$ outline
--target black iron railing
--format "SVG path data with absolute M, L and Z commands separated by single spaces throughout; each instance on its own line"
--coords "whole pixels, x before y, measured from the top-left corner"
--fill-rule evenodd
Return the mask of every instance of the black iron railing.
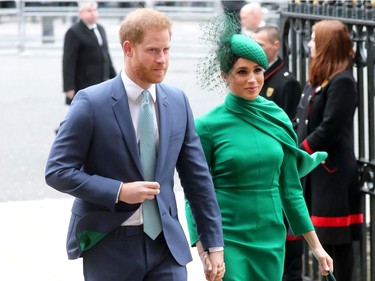
M 363 193 L 362 207 L 366 222 L 363 226 L 363 236 L 358 246 L 357 270 L 354 280 L 359 281 L 375 281 L 375 223 L 371 222 L 375 215 L 375 77 L 374 68 L 375 56 L 374 52 L 375 48 L 375 1 L 290 1 L 286 10 L 281 11 L 280 23 L 283 41 L 282 56 L 288 61 L 290 69 L 304 85 L 307 80 L 307 75 L 309 51 L 307 44 L 310 39 L 311 29 L 315 22 L 325 19 L 335 19 L 341 21 L 347 25 L 351 33 L 356 53 L 354 60 L 354 68 L 359 96 L 359 104 L 355 118 L 356 128 L 355 143 L 361 182 L 361 189 Z M 308 253 L 305 254 L 305 280 L 318 280 L 317 273 Z

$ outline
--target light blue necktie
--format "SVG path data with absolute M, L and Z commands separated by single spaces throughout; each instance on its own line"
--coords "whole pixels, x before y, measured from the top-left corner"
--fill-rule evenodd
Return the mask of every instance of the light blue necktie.
M 143 97 L 140 113 L 139 125 L 140 139 L 140 157 L 143 170 L 144 180 L 149 181 L 154 181 L 155 177 L 156 162 L 157 158 L 156 151 L 156 143 L 154 123 L 153 113 L 149 103 L 149 92 L 145 89 L 142 93 Z M 143 213 L 144 231 L 151 239 L 155 240 L 162 230 L 159 212 L 156 200 L 145 200 L 143 203 Z

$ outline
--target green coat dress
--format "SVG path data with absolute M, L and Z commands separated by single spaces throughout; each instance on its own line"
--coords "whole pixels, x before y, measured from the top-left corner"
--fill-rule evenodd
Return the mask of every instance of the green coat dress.
M 295 236 L 313 230 L 312 224 L 306 207 L 300 182 L 300 177 L 308 173 L 326 157 L 326 153 L 320 152 L 311 155 L 297 148 L 297 139 L 287 115 L 273 103 L 260 96 L 252 101 L 243 99 L 229 93 L 226 98 L 224 104 L 220 105 L 196 120 L 197 132 L 200 138 L 214 183 L 218 202 L 221 209 L 225 244 L 224 257 L 226 268 L 225 281 L 281 281 L 282 277 L 285 249 L 286 230 L 282 214 L 284 210 Z M 199 239 L 193 217 L 187 202 L 186 213 L 191 244 L 194 245 Z

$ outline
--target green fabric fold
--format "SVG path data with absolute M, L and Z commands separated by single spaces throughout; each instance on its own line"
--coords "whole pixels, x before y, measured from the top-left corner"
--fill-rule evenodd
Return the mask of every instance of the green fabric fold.
M 224 103 L 227 110 L 231 112 L 244 121 L 248 123 L 279 141 L 284 147 L 296 157 L 299 176 L 302 177 L 306 175 L 328 157 L 327 153 L 322 151 L 316 152 L 310 155 L 305 151 L 298 148 L 297 136 L 293 129 L 292 125 L 287 114 L 283 111 L 273 102 L 259 96 L 254 100 L 248 100 L 241 98 L 229 93 L 226 98 Z
M 92 231 L 86 230 L 88 231 L 83 231 L 77 234 L 78 239 L 81 252 L 88 250 L 96 244 L 108 234 L 104 233 Z

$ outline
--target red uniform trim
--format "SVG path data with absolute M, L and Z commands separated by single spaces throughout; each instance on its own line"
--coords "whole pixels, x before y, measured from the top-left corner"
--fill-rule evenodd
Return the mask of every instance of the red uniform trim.
M 295 241 L 302 240 L 302 236 L 298 236 L 288 235 L 287 234 L 286 241 Z
M 359 224 L 363 223 L 363 214 L 353 214 L 348 216 L 340 217 L 323 217 L 311 216 L 311 219 L 314 226 L 319 227 L 345 227 L 349 226 L 353 224 Z
M 283 61 L 279 66 L 274 69 L 274 70 L 264 77 L 264 81 L 268 80 L 271 76 L 277 72 L 284 64 L 285 62 Z
M 314 152 L 309 145 L 306 139 L 304 140 L 303 140 L 302 144 L 306 151 L 310 154 L 312 154 Z
M 336 172 L 337 169 L 335 168 L 332 169 L 328 168 L 324 163 L 323 166 L 327 172 L 332 173 Z

